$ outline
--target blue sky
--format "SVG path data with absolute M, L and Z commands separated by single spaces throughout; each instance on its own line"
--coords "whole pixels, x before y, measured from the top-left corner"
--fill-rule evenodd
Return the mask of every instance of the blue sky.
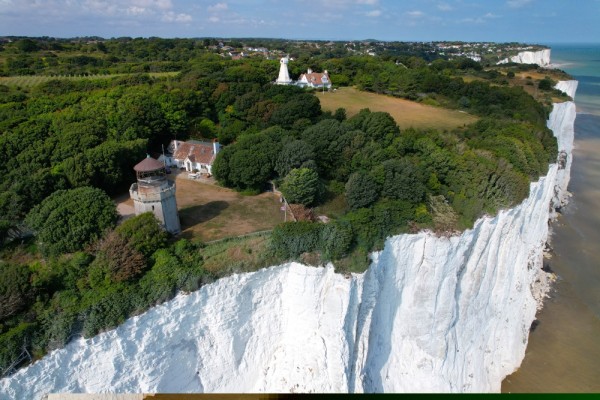
M 117 37 L 121 36 L 144 37 L 262 37 L 345 40 L 370 38 L 384 40 L 416 41 L 445 40 L 545 43 L 572 42 L 600 42 L 600 0 L 491 0 L 487 1 L 459 0 L 247 0 L 0 0 L 0 35 L 48 36 L 61 37 L 88 36 Z

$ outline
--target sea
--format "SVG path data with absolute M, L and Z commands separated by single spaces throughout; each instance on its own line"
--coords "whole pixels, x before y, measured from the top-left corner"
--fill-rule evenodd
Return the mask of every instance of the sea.
M 524 361 L 518 371 L 507 377 L 502 384 L 502 392 L 550 392 L 555 393 L 600 392 L 600 44 L 548 44 L 552 48 L 550 61 L 580 81 L 575 98 L 577 109 L 575 125 L 575 145 L 569 190 L 572 194 L 569 204 L 562 209 L 562 214 L 551 226 L 552 259 L 547 260 L 548 267 L 557 275 L 557 281 L 532 327 Z

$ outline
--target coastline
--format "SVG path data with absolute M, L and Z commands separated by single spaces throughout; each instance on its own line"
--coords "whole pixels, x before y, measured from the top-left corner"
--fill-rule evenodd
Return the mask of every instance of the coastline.
M 226 278 L 188 295 L 184 295 L 129 320 L 118 328 L 87 340 L 78 340 L 0 382 L 2 392 L 25 398 L 48 391 L 125 392 L 287 392 L 291 390 L 302 392 L 466 392 L 499 391 L 502 379 L 519 367 L 524 355 L 532 320 L 549 287 L 548 274 L 542 271 L 543 248 L 548 236 L 549 205 L 564 195 L 569 171 L 553 163 L 547 176 L 531 184 L 531 194 L 520 206 L 477 221 L 473 229 L 451 238 L 439 238 L 430 233 L 389 237 L 383 251 L 373 254 L 373 263 L 367 272 L 347 278 L 333 273 L 333 267 L 315 268 L 293 263 Z M 551 120 L 561 147 L 569 144 L 569 123 L 573 123 L 575 104 L 568 102 L 555 106 Z M 66 376 L 60 371 L 77 371 Z

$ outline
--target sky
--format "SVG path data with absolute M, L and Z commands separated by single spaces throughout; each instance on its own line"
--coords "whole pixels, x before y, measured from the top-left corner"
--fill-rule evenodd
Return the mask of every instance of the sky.
M 135 37 L 250 37 L 337 40 L 373 39 L 391 41 L 439 41 L 443 40 L 548 43 L 600 42 L 600 0 L 388 0 L 55 0 L 0 0 L 0 36 L 48 36 L 55 37 L 98 36 L 106 38 L 126 36 Z

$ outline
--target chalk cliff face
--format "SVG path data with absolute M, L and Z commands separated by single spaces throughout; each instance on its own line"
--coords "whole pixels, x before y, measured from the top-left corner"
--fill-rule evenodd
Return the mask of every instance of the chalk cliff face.
M 557 189 L 553 198 L 553 207 L 558 208 L 565 204 L 568 199 L 568 193 L 566 189 L 569 183 L 572 160 L 571 154 L 573 149 L 574 137 L 574 125 L 569 122 L 575 120 L 576 109 L 574 103 L 570 103 L 554 104 L 554 112 L 550 115 L 548 123 L 549 127 L 558 126 L 564 126 L 562 134 L 557 136 L 560 153 L 558 159 L 559 168 L 556 179 L 556 185 Z M 555 88 L 561 90 L 574 99 L 578 83 L 576 80 L 569 81 L 559 81 Z
M 39 398 L 47 392 L 398 392 L 499 392 L 502 379 L 519 367 L 525 352 L 530 325 L 547 288 L 547 275 L 541 270 L 543 246 L 548 236 L 548 218 L 566 190 L 576 106 L 571 102 L 555 105 L 548 122 L 569 162 L 552 164 L 547 175 L 531 185 L 531 195 L 517 207 L 477 221 L 473 229 L 448 239 L 427 233 L 389 237 L 382 252 L 376 253 L 367 273 L 346 277 L 334 273 L 332 268 L 314 268 L 292 263 L 223 279 L 188 295 L 180 295 L 171 301 L 131 319 L 117 329 L 91 338 L 74 342 L 0 382 L 0 398 Z M 565 86 L 574 89 L 576 82 Z
M 520 52 L 515 56 L 500 61 L 498 64 L 504 64 L 509 62 L 529 64 L 538 64 L 539 66 L 546 67 L 550 65 L 551 51 L 550 49 L 543 49 L 545 50 L 533 51 L 526 51 Z

